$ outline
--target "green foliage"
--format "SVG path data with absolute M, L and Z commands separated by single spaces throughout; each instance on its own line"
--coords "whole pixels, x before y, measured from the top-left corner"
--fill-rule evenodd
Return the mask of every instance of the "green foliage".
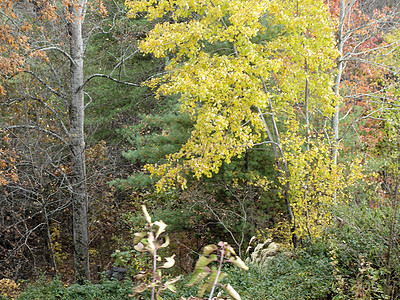
M 138 124 L 121 129 L 120 133 L 132 146 L 131 150 L 124 152 L 124 156 L 134 165 L 136 171 L 127 178 L 113 180 L 112 185 L 121 189 L 139 191 L 146 193 L 146 204 L 153 212 L 156 220 L 169 220 L 168 232 L 180 233 L 191 232 L 195 238 L 202 236 L 202 243 L 213 242 L 204 239 L 210 229 L 219 240 L 228 240 L 231 244 L 235 243 L 230 235 L 221 223 L 222 220 L 237 239 L 244 229 L 246 233 L 245 241 L 249 239 L 254 233 L 256 226 L 265 227 L 283 210 L 277 189 L 269 188 L 278 184 L 272 154 L 264 149 L 262 145 L 247 150 L 242 157 L 233 158 L 230 164 L 222 163 L 219 173 L 212 178 L 203 178 L 198 181 L 194 179 L 188 173 L 188 189 L 183 193 L 178 190 L 172 190 L 153 194 L 154 184 L 157 179 L 141 169 L 147 163 L 160 164 L 167 162 L 165 157 L 178 151 L 190 136 L 193 126 L 193 121 L 187 113 L 180 112 L 177 103 L 177 99 L 168 99 L 163 113 L 154 113 L 141 116 L 141 120 Z M 255 186 L 251 183 L 262 178 L 265 183 Z M 197 224 L 214 224 L 220 223 L 216 226 L 200 226 Z M 214 216 L 213 211 L 219 213 L 220 221 Z M 244 220 L 245 215 L 251 216 Z M 247 207 L 245 212 L 242 207 Z
M 143 281 L 134 288 L 134 295 L 144 294 L 147 290 L 151 289 L 151 299 L 162 299 L 161 292 L 167 290 L 176 293 L 175 283 L 179 281 L 181 276 L 166 280 L 164 280 L 162 273 L 162 269 L 168 269 L 173 267 L 175 263 L 174 256 L 164 258 L 165 262 L 161 265 L 158 264 L 163 260 L 158 251 L 169 246 L 169 237 L 163 234 L 167 225 L 162 221 L 157 221 L 153 222 L 144 205 L 142 207 L 147 224 L 146 226 L 147 232 L 139 232 L 134 234 L 134 249 L 139 252 L 151 254 L 151 268 L 147 271 L 143 271 L 135 275 L 135 279 Z M 213 299 L 213 294 L 217 286 L 223 287 L 234 300 L 241 300 L 240 296 L 230 284 L 224 285 L 219 282 L 227 275 L 221 271 L 224 264 L 230 263 L 247 271 L 248 268 L 240 258 L 236 254 L 233 248 L 227 242 L 219 242 L 218 246 L 214 245 L 209 245 L 204 247 L 203 254 L 197 261 L 192 279 L 186 284 L 190 287 L 201 284 L 197 296 L 202 297 L 206 291 L 210 293 L 209 299 Z M 150 274 L 150 279 L 146 278 L 148 273 Z
M 128 250 L 124 251 L 117 250 L 111 255 L 114 260 L 114 265 L 126 268 L 131 276 L 133 276 L 138 273 L 143 272 L 147 266 L 149 260 L 140 256 L 140 253 L 133 249 Z
M 194 273 L 187 286 L 193 286 L 203 282 L 199 288 L 197 296 L 201 299 L 206 291 L 209 293 L 209 299 L 212 299 L 215 289 L 217 285 L 223 287 L 232 298 L 236 300 L 241 299 L 239 295 L 230 284 L 223 285 L 219 282 L 228 275 L 222 271 L 223 264 L 230 263 L 244 270 L 248 270 L 248 268 L 240 258 L 236 254 L 233 248 L 227 242 L 219 242 L 218 246 L 214 245 L 209 245 L 204 247 L 202 256 L 198 260 L 195 267 Z M 218 263 L 215 267 L 214 263 Z
M 351 295 L 356 298 L 368 297 L 374 299 L 385 299 L 386 295 L 399 295 L 400 271 L 400 257 L 398 249 L 400 245 L 397 237 L 400 233 L 399 214 L 397 200 L 367 202 L 345 206 L 335 207 L 335 211 L 339 224 L 331 229 L 331 246 L 335 254 L 335 266 L 338 279 L 338 294 Z
M 331 293 L 331 287 L 334 282 L 333 270 L 326 249 L 318 249 L 321 245 L 315 244 L 308 248 L 298 251 L 291 255 L 283 254 L 279 254 L 261 266 L 257 265 L 249 265 L 249 271 L 245 273 L 237 269 L 230 269 L 228 272 L 229 280 L 235 287 L 243 299 L 274 299 L 278 300 L 297 299 L 327 299 Z
M 166 161 L 165 157 L 170 154 L 177 152 L 188 139 L 193 128 L 193 122 L 188 115 L 180 112 L 176 104 L 176 100 L 168 99 L 165 104 L 159 106 L 165 108 L 163 112 L 158 114 L 155 110 L 153 113 L 139 116 L 141 120 L 136 124 L 118 130 L 119 134 L 131 145 L 132 149 L 124 152 L 122 155 L 138 168 L 138 172 L 132 174 L 126 179 L 117 179 L 112 184 L 122 189 L 131 188 L 137 189 L 140 188 L 152 189 L 152 185 L 154 185 L 155 179 L 151 179 L 149 174 L 142 171 L 141 169 L 145 164 L 152 163 L 163 163 Z
M 74 299 L 115 299 L 115 300 L 122 299 L 130 299 L 129 295 L 133 292 L 129 281 L 121 282 L 114 280 L 111 281 L 105 280 L 98 284 L 87 283 L 84 285 L 77 285 L 65 286 L 62 282 L 57 279 L 55 279 L 48 283 L 40 282 L 34 284 L 28 285 L 27 289 L 20 295 L 18 299 L 27 300 L 50 300 L 61 299 L 65 300 Z
M 198 296 L 203 297 L 206 292 L 210 294 L 221 294 L 225 288 L 233 299 L 275 299 L 279 300 L 294 299 L 355 299 L 388 299 L 389 295 L 398 295 L 400 279 L 400 256 L 397 250 L 399 246 L 397 238 L 400 232 L 399 218 L 395 202 L 372 202 L 365 204 L 356 204 L 336 207 L 332 212 L 337 218 L 338 223 L 333 225 L 323 238 L 303 239 L 303 248 L 278 254 L 275 250 L 273 256 L 259 264 L 250 264 L 247 273 L 240 269 L 247 269 L 228 243 L 221 242 L 217 245 L 209 245 L 205 247 L 192 275 L 179 281 L 167 275 L 161 274 L 161 269 L 172 267 L 174 263 L 173 256 L 162 259 L 158 251 L 169 246 L 169 239 L 163 234 L 166 226 L 162 221 L 152 221 L 145 209 L 145 216 L 148 231 L 135 234 L 135 251 L 120 252 L 114 255 L 121 266 L 132 261 L 139 252 L 148 253 L 151 258 L 144 267 L 143 272 L 138 272 L 136 279 L 144 281 L 135 288 L 136 294 L 140 294 L 150 299 L 152 288 L 159 299 L 170 299 L 187 298 L 195 293 L 194 285 L 199 285 Z M 84 286 L 73 285 L 65 288 L 60 281 L 55 280 L 47 284 L 31 285 L 21 295 L 21 299 L 123 299 L 134 292 L 130 284 L 111 281 L 104 281 L 98 285 L 88 284 Z M 163 298 L 159 295 L 162 289 Z
M 147 163 L 158 163 L 160 158 L 165 158 L 166 155 L 176 152 L 187 139 L 190 135 L 190 133 L 193 128 L 193 122 L 187 114 L 177 112 L 176 109 L 172 109 L 172 110 L 161 115 L 151 115 L 141 116 L 143 120 L 139 125 L 130 127 L 123 130 L 122 132 L 124 136 L 136 149 L 128 151 L 123 156 L 136 164 L 139 161 Z
M 131 82 L 137 86 L 126 85 L 104 78 L 93 78 L 85 87 L 87 94 L 87 104 L 85 124 L 90 133 L 88 142 L 93 143 L 99 140 L 105 140 L 114 144 L 120 143 L 123 138 L 118 132 L 118 130 L 137 121 L 139 114 L 148 113 L 156 109 L 160 101 L 154 98 L 150 89 L 139 84 L 160 71 L 163 67 L 164 62 L 149 55 L 145 56 L 138 52 L 137 45 L 153 27 L 154 23 L 139 17 L 135 19 L 126 17 L 123 0 L 105 2 L 109 14 L 112 18 L 102 20 L 103 32 L 97 32 L 92 36 L 85 53 L 88 61 L 86 65 L 85 74 L 104 74 L 122 82 Z

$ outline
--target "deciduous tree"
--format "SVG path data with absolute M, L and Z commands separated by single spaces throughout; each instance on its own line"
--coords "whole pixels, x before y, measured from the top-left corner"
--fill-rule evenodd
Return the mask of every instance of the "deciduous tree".
M 220 1 L 195 2 L 179 1 L 160 1 L 156 4 L 151 1 L 127 1 L 131 15 L 146 10 L 149 20 L 168 15 L 169 21 L 155 26 L 141 46 L 142 51 L 153 54 L 157 57 L 165 57 L 170 54 L 174 56 L 167 66 L 168 75 L 151 81 L 150 85 L 158 88 L 158 94 L 180 94 L 181 109 L 191 114 L 195 124 L 191 137 L 178 153 L 170 155 L 167 163 L 148 165 L 149 172 L 161 177 L 157 185 L 161 189 L 169 185 L 186 186 L 186 177 L 190 172 L 199 179 L 203 174 L 209 177 L 218 172 L 223 161 L 229 163 L 234 157 L 243 155 L 247 149 L 262 144 L 269 145 L 276 158 L 276 164 L 281 176 L 282 196 L 285 200 L 289 219 L 292 225 L 292 232 L 296 233 L 299 227 L 295 218 L 303 219 L 301 211 L 292 212 L 294 203 L 301 205 L 298 198 L 297 186 L 293 185 L 293 172 L 299 172 L 304 180 L 312 170 L 314 161 L 321 159 L 324 172 L 328 172 L 331 160 L 320 155 L 313 156 L 310 151 L 325 151 L 323 145 L 325 125 L 317 120 L 319 115 L 326 116 L 332 114 L 338 100 L 332 89 L 332 73 L 337 55 L 335 48 L 334 33 L 328 10 L 323 1 Z M 328 182 L 320 193 L 332 193 L 337 171 L 333 169 L 331 177 L 323 175 L 319 178 Z M 307 163 L 301 165 L 301 171 L 295 168 L 301 153 L 307 153 Z M 318 202 L 318 198 L 311 199 Z
M 363 127 L 378 123 L 373 120 L 377 118 L 387 109 L 387 105 L 380 99 L 385 99 L 387 91 L 391 89 L 395 72 L 391 65 L 386 63 L 382 56 L 388 56 L 397 46 L 395 42 L 389 42 L 386 38 L 386 34 L 394 28 L 398 18 L 398 9 L 392 4 L 390 9 L 381 3 L 370 3 L 366 1 L 348 0 L 329 1 L 331 14 L 336 21 L 337 33 L 336 32 L 337 47 L 340 54 L 337 63 L 337 74 L 335 79 L 334 90 L 337 95 L 343 99 L 342 104 L 338 103 L 332 118 L 332 127 L 334 135 L 332 153 L 334 162 L 338 163 L 338 150 L 342 141 L 347 138 L 353 145 L 358 140 L 363 143 L 361 136 Z M 386 3 L 390 6 L 390 0 Z
M 136 84 L 125 82 L 122 76 L 115 78 L 110 74 L 96 73 L 85 77 L 85 51 L 95 34 L 105 32 L 113 28 L 113 19 L 119 14 L 123 14 L 123 10 L 118 10 L 109 19 L 103 1 L 74 0 L 44 1 L 46 0 L 1 1 L 1 36 L 3 40 L 0 51 L 6 58 L 2 71 L 3 93 L 3 103 L 15 108 L 8 117 L 2 118 L 1 127 L 11 132 L 16 140 L 28 131 L 26 143 L 19 143 L 33 166 L 41 165 L 38 160 L 46 162 L 41 166 L 46 166 L 46 172 L 39 174 L 40 178 L 56 182 L 61 185 L 53 188 L 69 195 L 64 199 L 57 199 L 61 202 L 66 201 L 64 208 L 68 206 L 68 200 L 71 200 L 73 220 L 73 237 L 75 268 L 75 278 L 80 281 L 90 278 L 89 269 L 88 196 L 87 186 L 88 182 L 85 157 L 85 135 L 84 128 L 85 112 L 92 99 L 85 89 L 87 84 L 96 78 L 106 78 L 116 82 L 137 86 Z M 46 149 L 41 148 L 45 145 L 52 145 Z M 134 46 L 130 46 L 131 52 L 135 51 Z M 122 53 L 129 57 L 130 53 Z M 123 61 L 116 61 L 121 65 Z M 117 4 L 110 1 L 111 5 Z M 34 140 L 35 135 L 39 138 Z

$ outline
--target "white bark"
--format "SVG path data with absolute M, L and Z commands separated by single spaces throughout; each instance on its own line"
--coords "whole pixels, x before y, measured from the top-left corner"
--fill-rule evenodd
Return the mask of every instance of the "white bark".
M 334 90 L 335 94 L 340 98 L 340 84 L 344 67 L 343 55 L 344 37 L 344 31 L 346 12 L 345 13 L 346 7 L 345 0 L 340 0 L 340 4 L 339 25 L 337 35 L 337 45 L 340 55 L 338 58 L 337 69 L 337 74 L 335 79 Z M 332 120 L 333 139 L 332 152 L 332 159 L 334 164 L 337 164 L 338 153 L 339 135 L 339 116 L 340 108 L 338 102 L 335 107 L 335 111 Z
M 70 115 L 70 140 L 71 162 L 73 170 L 73 176 L 71 181 L 72 187 L 73 227 L 74 256 L 75 274 L 76 280 L 79 282 L 90 279 L 89 264 L 89 245 L 88 222 L 88 199 L 86 181 L 85 152 L 84 125 L 84 91 L 82 87 L 84 80 L 84 65 L 83 61 L 84 49 L 82 33 L 82 24 L 84 19 L 86 0 L 81 0 L 75 6 L 71 7 L 71 20 L 69 24 L 70 42 L 70 56 L 72 58 L 70 72 L 71 95 L 69 117 Z

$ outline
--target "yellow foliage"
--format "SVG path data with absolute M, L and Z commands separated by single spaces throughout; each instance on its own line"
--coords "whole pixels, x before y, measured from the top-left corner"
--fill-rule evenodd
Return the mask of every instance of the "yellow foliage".
M 126 1 L 131 17 L 141 11 L 147 11 L 149 20 L 169 15 L 173 20 L 195 14 L 199 16 L 186 22 L 168 22 L 157 24 L 140 47 L 143 52 L 152 53 L 158 57 L 164 57 L 171 53 L 175 53 L 176 57 L 172 59 L 167 67 L 169 73 L 161 79 L 162 84 L 158 90 L 159 94 L 181 94 L 182 110 L 189 112 L 197 123 L 190 139 L 180 152 L 170 156 L 167 165 L 146 167 L 152 174 L 162 177 L 158 187 L 177 182 L 184 187 L 186 183 L 184 175 L 187 170 L 192 170 L 197 178 L 203 175 L 209 176 L 219 171 L 222 161 L 228 162 L 261 141 L 261 133 L 264 129 L 259 112 L 253 109 L 257 107 L 265 111 L 270 100 L 279 111 L 294 115 L 293 105 L 298 102 L 304 90 L 304 81 L 308 78 L 311 97 L 310 109 L 321 109 L 325 114 L 332 113 L 336 98 L 332 91 L 332 75 L 329 71 L 335 66 L 336 51 L 333 30 L 327 9 L 322 1 L 301 0 L 296 2 L 290 1 L 254 1 L 234 0 L 204 1 L 163 0 L 155 2 L 151 0 L 143 1 Z M 271 40 L 255 41 L 259 34 L 266 30 L 262 20 L 283 28 L 285 33 Z M 208 53 L 205 44 L 212 44 L 217 47 L 220 42 L 230 42 L 230 53 L 226 54 Z M 276 81 L 273 86 L 266 88 L 263 81 Z M 303 68 L 306 60 L 308 71 Z
M 302 143 L 293 143 L 293 138 L 286 141 L 287 145 L 292 150 L 287 152 L 289 157 L 287 159 L 290 171 L 290 178 L 280 178 L 283 184 L 289 181 L 290 185 L 290 192 L 291 201 L 296 222 L 296 233 L 298 237 L 309 236 L 318 237 L 322 234 L 324 229 L 330 222 L 332 216 L 329 209 L 339 197 L 338 193 L 344 188 L 346 184 L 342 172 L 342 168 L 332 162 L 328 145 L 322 142 L 314 141 L 311 144 L 309 150 L 304 150 L 300 147 Z
M 61 231 L 60 224 L 56 223 L 52 223 L 50 226 L 50 234 L 52 247 L 54 255 L 54 258 L 57 266 L 58 272 L 62 274 L 67 272 L 70 271 L 67 264 L 65 263 L 69 261 L 70 257 L 69 253 L 68 253 L 62 249 L 61 236 Z
M 126 4 L 132 17 L 144 10 L 150 20 L 167 16 L 180 22 L 168 22 L 157 24 L 140 46 L 141 51 L 160 57 L 175 54 L 166 67 L 168 74 L 149 82 L 149 86 L 156 87 L 159 95 L 180 95 L 181 109 L 190 114 L 196 124 L 190 138 L 179 152 L 168 156 L 168 162 L 161 165 L 153 164 L 146 167 L 152 174 L 160 178 L 157 184 L 158 190 L 175 185 L 186 188 L 186 175 L 191 171 L 197 179 L 204 175 L 209 177 L 218 172 L 223 162 L 229 163 L 235 157 L 239 157 L 248 149 L 262 143 L 275 145 L 279 151 L 281 183 L 290 187 L 289 194 L 297 224 L 296 232 L 300 237 L 306 234 L 319 235 L 323 226 L 329 223 L 330 215 L 326 208 L 336 199 L 337 187 L 343 183 L 342 168 L 331 163 L 328 145 L 321 136 L 310 134 L 313 130 L 326 132 L 325 128 L 314 130 L 312 121 L 318 125 L 318 117 L 323 118 L 333 114 L 335 106 L 340 99 L 333 92 L 333 72 L 338 54 L 335 46 L 334 29 L 326 4 L 321 0 L 270 0 L 217 0 L 213 1 L 161 0 L 128 0 Z M 272 116 L 276 140 L 271 142 L 266 116 Z M 272 38 L 264 38 L 265 34 L 273 29 L 277 31 Z M 266 180 L 258 177 L 259 185 L 266 185 Z M 307 129 L 302 124 L 307 117 Z M 279 130 L 286 131 L 280 137 Z
M 20 294 L 20 287 L 18 283 L 11 279 L 4 278 L 0 280 L 0 295 L 8 299 L 17 299 L 19 294 Z

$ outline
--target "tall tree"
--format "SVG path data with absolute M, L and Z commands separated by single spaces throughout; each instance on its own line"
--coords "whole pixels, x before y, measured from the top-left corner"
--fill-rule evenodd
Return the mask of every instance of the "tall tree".
M 376 2 L 352 0 L 334 0 L 329 2 L 331 13 L 336 22 L 337 31 L 336 35 L 337 43 L 337 48 L 340 54 L 337 61 L 337 72 L 334 87 L 334 91 L 343 101 L 337 104 L 332 119 L 332 127 L 334 134 L 332 153 L 334 164 L 338 163 L 338 151 L 340 144 L 349 134 L 354 133 L 352 139 L 356 139 L 363 121 L 378 118 L 387 109 L 387 105 L 379 99 L 385 99 L 386 91 L 391 88 L 392 83 L 388 79 L 392 78 L 395 73 L 391 66 L 387 64 L 380 58 L 386 50 L 389 55 L 396 46 L 395 42 L 389 43 L 385 38 L 386 34 L 394 28 L 399 16 L 398 8 L 390 2 Z M 392 7 L 385 7 L 386 3 Z
M 109 74 L 97 73 L 85 77 L 85 50 L 96 33 L 101 33 L 113 28 L 113 19 L 119 14 L 123 14 L 123 10 L 117 10 L 109 19 L 103 1 L 76 0 L 72 1 L 33 1 L 1 1 L 3 16 L 1 20 L 12 38 L 6 39 L 6 49 L 21 47 L 21 59 L 17 67 L 2 73 L 3 85 L 7 93 L 3 98 L 5 104 L 13 104 L 15 109 L 26 106 L 28 114 L 23 118 L 18 118 L 18 111 L 14 109 L 14 118 L 3 117 L 1 127 L 13 132 L 16 139 L 27 130 L 31 132 L 30 137 L 35 133 L 46 136 L 56 151 L 45 150 L 40 152 L 46 159 L 52 170 L 48 171 L 46 176 L 61 179 L 59 189 L 63 186 L 69 194 L 72 207 L 75 277 L 79 282 L 90 278 L 89 265 L 88 202 L 86 165 L 85 158 L 85 134 L 84 129 L 85 111 L 92 99 L 84 87 L 95 78 L 107 78 L 113 81 L 130 85 L 138 85 L 123 81 L 122 77 L 114 78 Z M 47 113 L 40 116 L 39 109 Z M 18 45 L 18 39 L 26 43 Z M 25 145 L 32 149 L 29 143 Z M 116 3 L 110 1 L 112 6 Z M 136 51 L 132 46 L 131 51 Z M 117 61 L 120 65 L 124 62 Z
M 338 182 L 326 176 L 327 172 L 320 170 L 329 166 L 329 159 L 322 154 L 325 150 L 317 136 L 324 135 L 324 126 L 317 120 L 320 112 L 324 117 L 332 113 L 337 100 L 332 90 L 332 70 L 337 53 L 334 48 L 333 29 L 327 8 L 322 1 L 226 1 L 222 0 L 205 2 L 159 1 L 156 5 L 151 1 L 127 1 L 131 14 L 147 10 L 147 18 L 154 19 L 168 14 L 171 20 L 156 26 L 149 36 L 140 46 L 143 51 L 162 58 L 173 52 L 174 56 L 167 66 L 168 75 L 152 81 L 151 86 L 158 87 L 158 94 L 180 94 L 181 108 L 191 114 L 195 124 L 191 137 L 178 153 L 169 156 L 167 163 L 147 166 L 151 173 L 160 176 L 159 189 L 171 184 L 186 187 L 186 176 L 191 172 L 196 178 L 218 172 L 223 161 L 229 163 L 233 157 L 243 155 L 247 149 L 259 145 L 269 145 L 276 158 L 276 165 L 281 175 L 282 195 L 285 200 L 293 235 L 303 226 L 296 225 L 296 214 L 301 220 L 303 213 L 295 208 L 301 206 L 297 189 L 302 187 L 293 184 L 297 168 L 301 167 L 303 171 L 297 174 L 311 174 L 315 159 L 327 160 L 313 169 L 332 185 L 323 187 L 324 191 L 318 190 L 317 184 L 304 203 L 310 203 L 311 198 L 317 202 L 317 193 L 332 193 L 332 186 Z M 308 152 L 302 163 L 298 161 L 303 151 Z M 316 149 L 319 154 L 312 154 Z
M 71 14 L 69 17 L 68 27 L 70 38 L 70 89 L 71 95 L 69 112 L 70 124 L 69 135 L 70 139 L 71 165 L 73 174 L 71 178 L 73 215 L 73 231 L 74 257 L 77 280 L 90 279 L 89 262 L 89 244 L 88 221 L 88 203 L 86 170 L 85 157 L 84 117 L 85 106 L 83 85 L 84 81 L 84 56 L 83 25 L 87 8 L 87 0 L 78 0 L 69 7 Z

